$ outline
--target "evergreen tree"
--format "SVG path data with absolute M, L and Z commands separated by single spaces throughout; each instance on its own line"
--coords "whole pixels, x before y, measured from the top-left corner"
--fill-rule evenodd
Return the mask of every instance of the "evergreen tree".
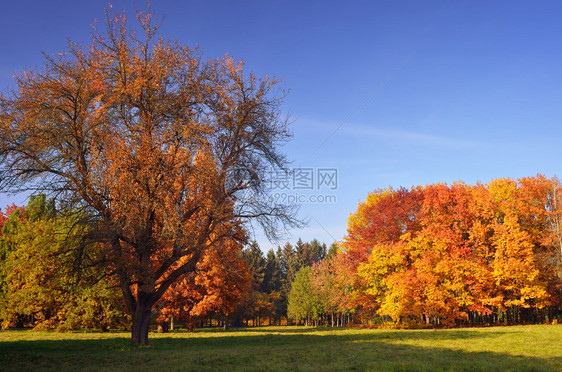
M 284 278 L 285 285 L 292 283 L 295 277 L 296 273 L 300 267 L 298 259 L 297 253 L 291 244 L 288 241 L 283 247 L 278 248 L 277 257 L 278 257 L 280 269 Z
M 331 247 L 327 250 L 326 259 L 329 259 L 337 255 L 338 251 L 338 246 L 337 242 L 333 242 L 330 246 Z
M 283 247 L 278 247 L 277 252 L 277 259 L 279 266 L 280 295 L 278 300 L 276 302 L 276 308 L 279 316 L 287 316 L 288 296 L 291 289 L 291 286 L 299 267 L 297 254 L 291 243 L 287 242 Z
M 316 238 L 309 243 L 310 247 L 310 266 L 314 265 L 313 264 L 323 260 L 326 258 L 327 248 L 325 243 L 320 243 Z
M 279 291 L 281 288 L 282 280 L 281 273 L 278 260 L 273 249 L 270 249 L 267 254 L 265 267 L 264 272 L 264 279 L 260 288 L 263 292 L 270 293 L 274 291 Z
M 316 238 L 310 242 L 304 242 L 299 238 L 296 244 L 296 250 L 298 259 L 299 267 L 304 267 L 306 266 L 311 267 L 313 264 L 322 260 L 326 257 L 326 252 L 327 248 L 325 243 L 320 243 Z
M 247 248 L 243 250 L 243 255 L 245 259 L 248 263 L 253 277 L 253 288 L 258 289 L 260 288 L 264 279 L 265 270 L 266 262 L 263 256 L 263 252 L 261 250 L 257 241 L 253 241 Z

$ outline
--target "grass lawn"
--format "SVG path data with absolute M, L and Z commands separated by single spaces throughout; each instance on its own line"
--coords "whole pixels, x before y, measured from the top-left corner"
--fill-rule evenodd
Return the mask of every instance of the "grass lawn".
M 165 334 L 151 334 L 149 347 L 134 347 L 130 345 L 129 333 L 58 333 L 23 331 L 0 331 L 0 370 L 18 370 L 163 371 L 253 370 L 264 371 L 324 371 L 328 370 L 413 371 L 562 371 L 562 325 L 550 326 L 546 325 L 440 330 L 381 330 L 290 327 L 267 327 L 226 331 L 210 330 L 198 330 L 192 333 L 180 332 Z

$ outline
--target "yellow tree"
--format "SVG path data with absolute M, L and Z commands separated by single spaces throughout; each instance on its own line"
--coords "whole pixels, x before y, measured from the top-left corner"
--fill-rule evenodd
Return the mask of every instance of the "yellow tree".
M 21 191 L 37 189 L 57 194 L 65 202 L 88 212 L 88 222 L 97 228 L 90 237 L 107 245 L 105 260 L 117 276 L 128 309 L 132 316 L 132 344 L 147 344 L 151 309 L 173 283 L 195 269 L 204 252 L 211 247 L 219 247 L 224 239 L 235 237 L 241 224 L 251 219 L 262 225 L 271 236 L 279 223 L 296 224 L 291 206 L 270 204 L 264 190 L 269 167 L 283 167 L 286 161 L 279 151 L 279 145 L 288 139 L 287 122 L 278 116 L 283 95 L 272 91 L 279 81 L 243 73 L 243 65 L 228 57 L 211 61 L 202 60 L 200 52 L 174 42 L 156 38 L 158 27 L 151 20 L 151 14 L 139 12 L 137 28 L 129 25 L 124 14 L 107 14 L 105 32 L 94 29 L 91 43 L 83 46 L 70 42 L 67 51 L 54 57 L 46 56 L 43 67 L 18 74 L 15 80 L 17 89 L 0 94 L 0 191 Z
M 511 317 L 517 316 L 521 308 L 525 309 L 534 306 L 541 308 L 550 304 L 552 299 L 549 295 L 549 284 L 554 282 L 554 274 L 551 267 L 542 260 L 548 235 L 547 195 L 550 187 L 549 181 L 542 176 L 531 178 L 523 178 L 516 181 L 509 179 L 497 179 L 488 184 L 495 216 L 492 226 L 494 233 L 492 238 L 493 250 L 492 273 L 495 280 L 495 295 L 492 299 L 497 307 L 507 311 L 508 322 L 516 321 Z
M 2 255 L 0 262 L 0 276 L 2 281 L 0 314 L 3 328 L 15 326 L 20 327 L 32 325 L 38 328 L 56 328 L 60 330 L 75 328 L 93 328 L 104 330 L 115 326 L 122 327 L 128 319 L 124 315 L 124 307 L 114 281 L 106 277 L 105 268 L 98 266 L 88 266 L 97 259 L 98 247 L 88 247 L 88 257 L 83 257 L 84 269 L 77 273 L 74 269 L 76 262 L 76 253 L 84 232 L 74 226 L 75 218 L 70 211 L 56 210 L 52 200 L 47 200 L 44 195 L 30 197 L 30 202 L 23 210 L 17 209 L 6 222 L 0 236 L 0 251 Z

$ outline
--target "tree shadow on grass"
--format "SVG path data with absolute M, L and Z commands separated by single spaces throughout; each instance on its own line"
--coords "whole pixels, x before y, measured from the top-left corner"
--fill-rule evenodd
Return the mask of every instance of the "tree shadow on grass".
M 339 370 L 474 371 L 559 371 L 562 367 L 562 357 L 547 359 L 519 356 L 496 352 L 455 350 L 447 347 L 447 341 L 467 339 L 467 343 L 476 342 L 480 339 L 492 339 L 501 332 L 483 332 L 461 330 L 444 332 L 420 331 L 387 331 L 352 333 L 344 332 L 312 334 L 308 332 L 260 335 L 250 332 L 243 334 L 208 337 L 201 335 L 181 337 L 152 337 L 149 347 L 132 347 L 127 338 L 41 340 L 0 342 L 0 370 L 109 370 L 154 371 L 178 370 L 195 371 L 231 370 L 296 371 Z M 428 346 L 428 342 L 435 342 L 435 346 Z M 425 342 L 423 346 L 414 343 Z
M 492 331 L 488 327 L 485 333 L 465 328 L 449 329 L 370 329 L 366 328 L 326 327 L 306 327 L 294 326 L 284 327 L 279 327 L 233 328 L 227 331 L 221 330 L 213 333 L 221 333 L 228 337 L 229 332 L 233 332 L 245 334 L 263 334 L 298 335 L 311 334 L 326 335 L 347 334 L 354 332 L 359 333 L 353 337 L 384 338 L 405 337 L 417 339 L 458 339 L 476 337 L 489 337 L 495 335 L 502 335 L 505 333 Z
M 231 328 L 226 332 L 233 332 L 250 333 L 248 334 L 257 333 L 292 334 L 303 334 L 319 332 L 342 332 L 350 329 L 349 328 L 337 327 L 332 328 L 322 327 L 315 327 L 293 326 L 266 326 L 264 327 L 251 327 Z

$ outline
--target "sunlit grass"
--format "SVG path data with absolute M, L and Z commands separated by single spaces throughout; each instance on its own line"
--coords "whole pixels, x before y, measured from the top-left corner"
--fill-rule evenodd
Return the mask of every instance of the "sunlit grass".
M 562 371 L 562 326 L 553 326 L 527 326 L 438 330 L 378 330 L 289 327 L 269 327 L 232 330 L 226 332 L 217 330 L 198 330 L 192 333 L 178 332 L 150 335 L 150 347 L 131 347 L 128 333 L 58 333 L 23 331 L 0 331 L 0 370 L 128 370 L 132 371 L 189 370 L 284 370 L 306 371 L 319 370 L 349 370 L 468 371 Z

